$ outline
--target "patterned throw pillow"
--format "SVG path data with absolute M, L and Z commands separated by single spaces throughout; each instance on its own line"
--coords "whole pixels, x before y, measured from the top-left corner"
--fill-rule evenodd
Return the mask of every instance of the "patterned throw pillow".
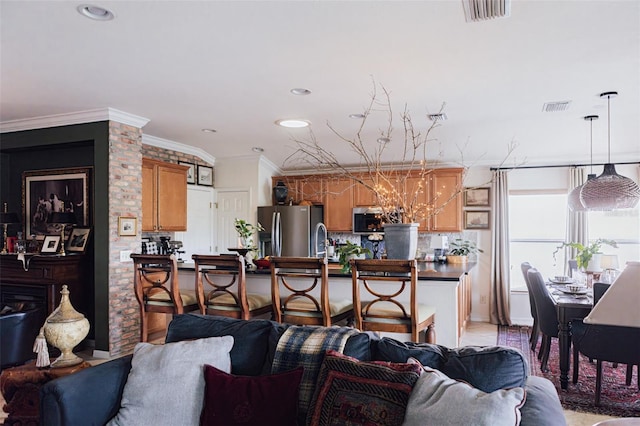
M 421 374 L 421 366 L 416 364 L 405 364 L 376 361 L 372 362 L 363 362 L 331 350 L 327 352 L 319 373 L 316 389 L 311 404 L 307 420 L 308 425 L 348 424 L 353 425 L 402 425 L 407 404 L 413 387 Z
M 441 372 L 424 366 L 424 372 L 415 385 L 407 406 L 404 426 L 438 425 L 443 426 L 471 425 L 480 426 L 516 426 L 520 424 L 521 417 L 520 408 L 525 403 L 525 390 L 521 387 L 497 390 L 490 393 L 486 393 L 466 383 L 451 379 Z
M 263 376 L 238 376 L 229 374 L 207 364 L 204 369 L 205 389 L 204 408 L 202 412 L 200 425 L 204 426 L 225 425 L 246 425 L 279 426 L 296 425 L 299 387 L 303 372 L 303 367 L 281 373 Z

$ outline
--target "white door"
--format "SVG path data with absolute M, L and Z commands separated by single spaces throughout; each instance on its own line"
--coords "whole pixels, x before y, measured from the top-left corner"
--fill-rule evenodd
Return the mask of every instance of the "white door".
M 188 185 L 187 192 L 187 232 L 176 232 L 174 238 L 179 241 L 182 241 L 184 253 L 179 256 L 186 262 L 192 262 L 192 254 L 212 254 L 214 251 L 215 235 L 214 223 L 214 190 L 210 187 Z
M 234 225 L 235 218 L 243 219 L 251 223 L 254 219 L 255 214 L 252 215 L 250 211 L 250 197 L 249 190 L 218 190 L 217 195 L 217 221 L 216 225 L 217 235 L 216 246 L 215 251 L 222 253 L 229 253 L 228 248 L 233 248 L 238 247 L 238 235 L 235 230 Z

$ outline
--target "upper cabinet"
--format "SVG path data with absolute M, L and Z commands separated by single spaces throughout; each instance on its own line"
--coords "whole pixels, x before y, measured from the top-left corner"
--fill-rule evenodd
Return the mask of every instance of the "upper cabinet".
M 150 159 L 144 158 L 142 164 L 142 231 L 149 232 L 161 232 L 186 231 L 187 227 L 187 173 L 188 167 L 172 163 L 168 163 Z
M 336 232 L 352 232 L 352 207 L 376 206 L 377 202 L 373 191 L 348 179 L 327 174 L 325 175 L 306 175 L 273 177 L 273 184 L 281 180 L 288 186 L 288 199 L 297 205 L 302 201 L 325 205 L 324 221 L 329 231 Z M 419 230 L 423 232 L 458 232 L 462 230 L 462 199 L 460 194 L 463 168 L 435 169 L 423 177 L 415 173 L 404 181 L 404 187 L 390 187 L 389 191 L 404 191 L 415 200 L 415 205 L 439 212 L 419 221 Z M 370 176 L 362 179 L 371 180 Z

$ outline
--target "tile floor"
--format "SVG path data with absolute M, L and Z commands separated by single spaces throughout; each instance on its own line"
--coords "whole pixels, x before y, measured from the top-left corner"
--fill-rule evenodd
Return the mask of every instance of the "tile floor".
M 468 345 L 477 345 L 481 346 L 490 345 L 495 345 L 497 340 L 497 326 L 487 323 L 471 322 L 461 340 L 461 346 Z M 565 409 L 565 415 L 568 426 L 590 426 L 600 421 L 607 419 L 611 419 L 613 417 L 570 411 Z M 104 359 L 94 358 L 90 355 L 90 351 L 78 353 L 81 356 L 92 364 L 98 364 L 105 361 Z M 0 421 L 3 425 L 6 414 L 0 410 Z M 0 394 L 0 406 L 4 406 L 4 399 Z M 160 342 L 152 342 L 155 343 L 162 343 Z

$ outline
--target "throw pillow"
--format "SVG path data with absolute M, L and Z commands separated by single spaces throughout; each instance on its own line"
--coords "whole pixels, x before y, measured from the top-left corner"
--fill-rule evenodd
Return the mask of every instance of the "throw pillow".
M 205 400 L 200 422 L 201 426 L 228 425 L 246 425 L 279 426 L 296 425 L 299 386 L 303 372 L 303 367 L 281 373 L 264 376 L 237 376 L 229 374 L 207 364 L 204 371 L 205 383 Z
M 156 345 L 145 343 L 138 343 L 134 349 L 131 369 L 123 391 L 120 410 L 107 425 L 137 425 L 172 426 L 180 424 L 189 425 L 198 425 L 203 405 L 205 383 L 203 372 L 204 365 L 208 364 L 227 372 L 231 370 L 230 353 L 234 340 L 232 336 L 224 336 Z
M 404 422 L 405 426 L 419 426 L 427 424 L 431 424 L 443 426 L 472 424 L 476 426 L 516 426 L 520 424 L 521 414 L 519 409 L 525 403 L 525 390 L 521 387 L 498 390 L 490 393 L 486 393 L 466 383 L 457 381 L 448 377 L 444 373 L 424 366 L 424 372 L 418 380 L 414 387 L 408 403 Z
M 394 363 L 378 361 L 364 362 L 341 354 L 335 351 L 328 350 L 321 367 L 307 420 L 308 425 L 346 424 L 355 425 L 402 425 L 407 403 L 413 387 L 420 375 L 421 366 L 416 364 Z

